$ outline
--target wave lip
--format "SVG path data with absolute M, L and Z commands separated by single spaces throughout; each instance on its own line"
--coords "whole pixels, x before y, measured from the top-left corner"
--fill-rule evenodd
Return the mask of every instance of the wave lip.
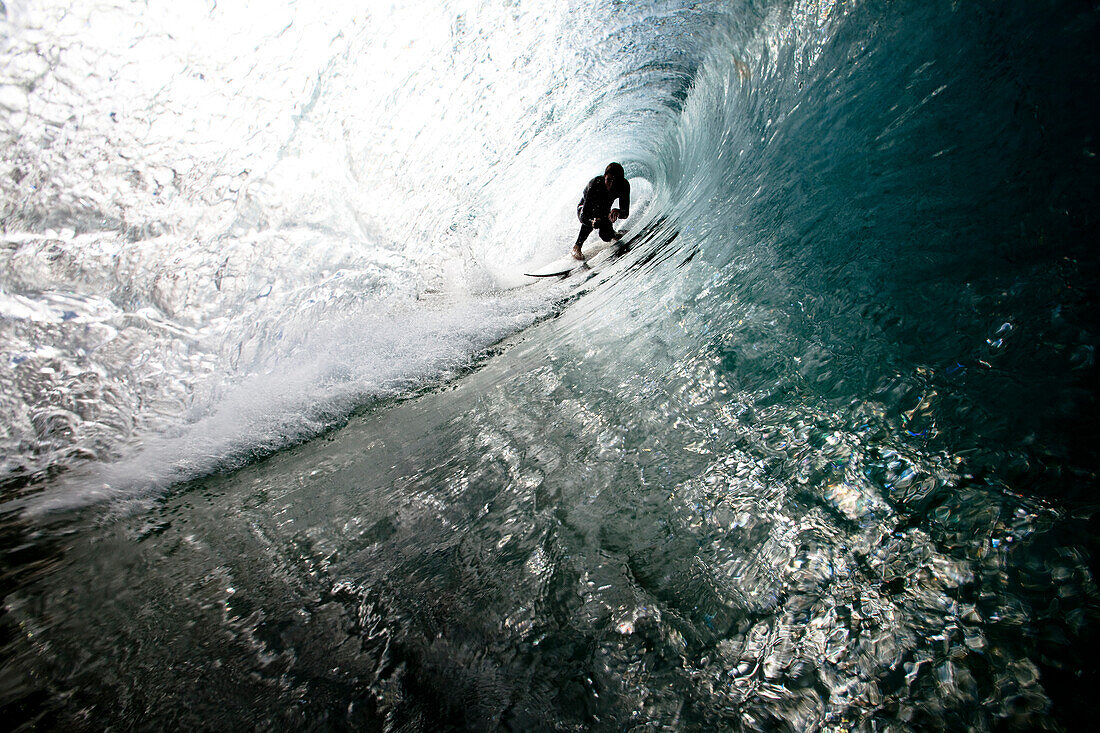
M 598 4 L 584 8 L 398 4 L 369 10 L 304 11 L 301 3 L 145 9 L 136 23 L 123 7 L 105 13 L 93 4 L 33 0 L 4 9 L 0 87 L 0 215 L 5 235 L 0 257 L 3 357 L 13 368 L 4 379 L 1 482 L 16 488 L 89 461 L 114 461 L 136 443 L 149 445 L 211 416 L 228 393 L 267 371 L 295 379 L 320 366 L 289 367 L 315 341 L 305 335 L 316 322 L 337 329 L 359 316 L 374 318 L 381 308 L 411 308 L 425 292 L 492 293 L 517 284 L 518 266 L 564 250 L 576 230 L 574 208 L 580 186 L 611 158 L 644 168 L 646 127 L 665 125 L 685 79 L 660 70 L 692 64 L 649 64 L 654 53 L 678 60 L 696 44 L 681 12 L 660 15 L 663 44 L 652 44 L 651 25 L 627 10 Z M 328 415 L 328 394 L 315 409 L 285 393 L 287 403 Z M 408 354 L 410 375 L 426 368 L 421 354 Z M 475 352 L 485 341 L 470 331 L 467 346 Z M 39 54 L 42 38 L 59 53 Z

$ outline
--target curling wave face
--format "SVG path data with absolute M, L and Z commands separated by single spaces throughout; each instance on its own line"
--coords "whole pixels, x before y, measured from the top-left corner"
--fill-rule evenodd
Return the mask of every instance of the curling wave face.
M 1086 250 L 1096 191 L 1090 140 L 1095 103 L 1072 92 L 1092 79 L 1090 16 L 1066 6 L 1037 19 L 1023 3 L 967 8 L 927 3 L 597 4 L 560 12 L 522 3 L 399 8 L 302 24 L 292 8 L 255 29 L 257 57 L 218 43 L 206 51 L 223 64 L 204 76 L 272 111 L 262 123 L 243 110 L 227 145 L 174 183 L 172 220 L 145 176 L 118 175 L 64 210 L 43 197 L 76 197 L 76 185 L 6 194 L 8 230 L 4 325 L 26 344 L 17 384 L 29 434 L 48 418 L 65 359 L 119 359 L 85 380 L 127 393 L 81 401 L 103 412 L 105 454 L 132 439 L 146 448 L 105 464 L 101 454 L 31 498 L 39 511 L 106 494 L 129 511 L 104 522 L 100 509 L 25 514 L 4 529 L 21 550 L 4 556 L 15 585 L 5 604 L 19 676 L 5 692 L 31 720 L 75 720 L 93 709 L 107 725 L 193 720 L 222 726 L 569 729 L 651 726 L 729 730 L 1025 729 L 1071 722 L 1091 674 L 1088 652 L 1098 595 L 1088 562 L 1094 447 L 1094 269 Z M 631 215 L 631 251 L 587 278 L 514 288 L 522 263 L 561 252 L 573 239 L 578 188 L 609 159 L 621 160 L 646 201 Z M 68 464 L 83 420 L 63 416 L 73 427 L 12 471 Z M 198 131 L 141 147 L 199 157 L 208 136 Z M 284 60 L 322 38 L 309 68 Z M 289 450 L 279 450 L 346 419 L 344 428 Z M 146 361 L 128 363 L 126 345 L 146 343 Z M 52 156 L 41 140 L 16 149 Z
M 510 10 L 468 2 L 429 10 L 412 2 L 363 13 L 303 14 L 295 3 L 147 10 L 136 23 L 127 5 L 34 2 L 7 8 L 3 98 L 6 135 L 2 179 L 4 242 L 0 304 L 5 354 L 2 472 L 13 489 L 86 462 L 116 461 L 152 439 L 177 435 L 173 451 L 205 467 L 307 438 L 372 397 L 400 395 L 439 381 L 497 339 L 551 311 L 546 293 L 509 295 L 521 265 L 559 251 L 577 181 L 630 138 L 597 103 L 638 60 L 610 53 L 632 29 L 608 27 L 598 11 Z M 261 383 L 268 394 L 247 409 L 254 429 L 246 439 L 193 443 L 194 425 L 237 407 Z M 289 432 L 283 414 L 301 410 L 304 403 L 328 403 L 331 420 Z M 424 326 L 361 338 L 376 318 L 413 319 Z M 639 97 L 614 113 L 623 124 L 654 116 L 652 101 Z M 585 54 L 610 36 L 607 57 Z M 342 344 L 343 362 L 332 361 L 331 344 Z M 299 378 L 310 369 L 318 376 L 306 386 Z

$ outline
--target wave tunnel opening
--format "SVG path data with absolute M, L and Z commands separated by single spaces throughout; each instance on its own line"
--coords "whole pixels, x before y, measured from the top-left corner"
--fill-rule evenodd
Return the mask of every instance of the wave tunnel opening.
M 1096 191 L 1096 10 L 1077 3 L 831 2 L 405 2 L 319 10 L 290 0 L 179 5 L 21 0 L 0 3 L 0 359 L 1 708 L 14 729 L 156 727 L 414 730 L 1073 730 L 1096 679 Z M 570 251 L 582 187 L 611 160 L 623 164 L 632 191 L 622 244 L 558 279 L 523 274 Z

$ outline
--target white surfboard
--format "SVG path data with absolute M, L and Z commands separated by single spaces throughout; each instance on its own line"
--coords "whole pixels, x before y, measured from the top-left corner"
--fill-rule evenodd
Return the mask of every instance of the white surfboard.
M 585 256 L 585 260 L 577 260 L 570 254 L 532 270 L 525 272 L 525 276 L 536 277 L 545 277 L 566 276 L 578 269 L 589 266 L 590 262 L 600 254 L 610 249 L 616 242 L 604 242 L 599 240 L 594 244 L 582 247 L 582 252 Z

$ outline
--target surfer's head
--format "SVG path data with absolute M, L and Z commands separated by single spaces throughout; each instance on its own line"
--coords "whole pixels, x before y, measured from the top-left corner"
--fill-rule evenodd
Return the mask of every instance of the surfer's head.
M 616 181 L 623 180 L 625 176 L 623 167 L 618 162 L 612 162 L 605 168 L 604 179 L 605 184 L 609 191 L 612 189 Z

